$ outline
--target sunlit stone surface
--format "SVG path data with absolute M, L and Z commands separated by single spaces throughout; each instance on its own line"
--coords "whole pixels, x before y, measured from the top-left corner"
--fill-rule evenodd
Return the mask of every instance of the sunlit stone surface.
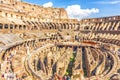
M 120 80 L 120 16 L 115 16 L 99 18 L 89 19 L 83 19 L 79 21 L 76 19 L 69 19 L 66 11 L 62 8 L 45 8 L 41 6 L 30 4 L 25 2 L 21 2 L 21 0 L 1 0 L 0 7 L 0 80 Z

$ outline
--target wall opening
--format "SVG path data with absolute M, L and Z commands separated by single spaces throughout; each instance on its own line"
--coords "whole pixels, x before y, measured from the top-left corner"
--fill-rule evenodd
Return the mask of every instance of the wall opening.
M 0 23 L 0 29 L 2 29 L 3 28 L 3 24 Z
M 6 29 L 8 29 L 8 24 L 5 24 L 4 27 Z

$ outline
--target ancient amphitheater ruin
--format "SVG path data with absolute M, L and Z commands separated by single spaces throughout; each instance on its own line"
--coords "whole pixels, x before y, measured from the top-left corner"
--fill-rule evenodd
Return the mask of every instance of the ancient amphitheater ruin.
M 19 0 L 1 0 L 0 5 L 0 80 L 120 80 L 120 16 L 115 16 L 96 18 L 78 20 L 76 19 L 69 19 L 66 11 L 62 8 L 53 8 L 49 7 L 47 8 L 33 4 L 22 2 Z

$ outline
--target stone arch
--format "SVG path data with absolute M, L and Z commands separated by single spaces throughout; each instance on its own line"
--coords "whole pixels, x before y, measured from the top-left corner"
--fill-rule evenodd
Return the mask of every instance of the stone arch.
M 67 29 L 67 27 L 64 22 L 63 25 L 64 29 Z
M 48 27 L 47 25 L 48 29 L 52 29 L 53 28 L 51 23 L 48 23 Z
M 96 27 L 94 25 L 93 30 L 96 30 Z M 97 30 L 98 30 L 98 29 L 97 28 Z
M 4 29 L 8 29 L 8 24 L 5 24 L 4 27 Z
M 63 28 L 63 27 L 62 23 L 59 23 L 60 26 L 59 26 L 62 30 Z
M 78 22 L 78 30 L 80 30 L 80 24 Z
M 114 22 L 111 22 L 111 24 L 108 29 L 108 30 L 112 30 L 112 25 L 113 27 Z
M 14 25 L 12 24 L 10 24 L 10 29 L 13 29 Z
M 120 21 L 117 29 L 118 30 L 120 30 Z
M 63 29 L 61 28 L 61 24 L 60 23 L 56 23 L 57 26 L 59 30 Z
M 14 28 L 17 29 L 18 25 L 15 25 Z
M 50 25 L 51 29 L 55 29 L 53 23 L 50 22 Z
M 42 29 L 45 29 L 46 27 L 45 23 L 43 21 L 42 23 Z
M 37 24 L 39 27 L 39 23 L 37 22 L 34 23 Z
M 69 23 L 65 24 L 69 26 L 68 27 L 67 29 L 72 29 L 72 23 Z
M 58 29 L 58 27 L 57 23 L 52 23 L 55 25 L 55 29 Z
M 69 30 L 70 28 L 70 23 L 66 23 L 66 24 L 68 27 Z
M 89 30 L 89 26 L 85 26 L 84 29 L 85 30 Z
M 37 28 L 38 30 L 37 25 L 35 25 L 33 26 L 34 30 L 37 30 Z
M 40 30 L 42 29 L 42 23 L 40 22 L 38 22 Z
M 52 23 L 52 24 L 54 27 L 54 29 L 57 29 L 55 23 Z
M 35 29 L 38 30 L 39 29 L 38 25 L 39 26 L 37 22 L 33 22 L 34 24 Z
M 53 29 L 56 29 L 56 25 L 55 27 L 54 23 L 52 23 L 53 27 Z
M 98 30 L 102 30 L 106 24 L 107 23 L 103 22 L 103 25 L 98 28 Z
M 76 25 L 75 23 L 70 23 L 69 25 L 69 29 L 75 29 Z
M 79 30 L 80 28 L 80 24 L 78 22 L 77 25 L 76 29 Z M 72 25 L 74 26 L 74 22 Z
M 53 23 L 54 27 L 54 29 L 57 29 L 57 27 L 55 23 Z
M 92 27 L 98 23 L 91 23 L 89 29 L 92 30 Z
M 49 29 L 49 23 L 45 22 L 43 22 L 43 24 L 42 28 L 45 29 Z
M 25 21 L 22 22 L 25 23 L 27 26 L 27 22 Z
M 35 22 L 36 25 L 39 31 L 40 27 L 38 26 L 40 26 L 38 22 Z
M 115 21 L 112 27 L 112 30 L 115 30 L 116 26 L 118 22 L 119 21 Z
M 75 22 L 73 26 L 71 23 L 71 29 L 75 29 L 78 24 L 76 23 Z
M 105 29 L 105 30 L 109 30 L 110 25 L 111 27 L 111 22 L 108 22 L 108 24 Z
M 0 29 L 3 29 L 3 25 L 4 24 L 0 23 Z
M 67 23 L 64 23 L 65 29 L 68 29 L 68 27 Z
M 27 27 L 25 26 L 27 25 L 23 25 L 23 28 L 25 31 Z
M 47 22 L 43 22 L 43 29 L 48 29 L 48 25 Z
M 50 31 L 52 28 L 52 27 L 51 23 L 48 23 Z
M 22 29 L 22 25 L 19 25 L 19 29 Z
M 96 27 L 96 30 L 101 30 L 101 29 L 105 24 L 105 22 L 103 22 L 99 25 L 101 26 Z
M 51 24 L 47 22 L 45 24 L 45 29 L 52 29 Z
M 109 24 L 107 21 L 106 26 L 103 27 L 102 30 L 107 30 L 107 27 Z
M 91 29 L 94 30 L 95 26 L 92 26 Z
M 35 27 L 35 24 L 32 20 L 31 22 Z
M 27 21 L 28 25 L 33 25 L 28 21 Z
M 120 26 L 119 26 L 117 30 L 120 30 Z
M 120 78 L 119 77 L 120 75 L 118 74 L 113 74 L 110 78 L 110 80 L 119 80 Z
M 33 30 L 37 30 L 37 27 L 33 21 L 30 21 L 31 25 L 33 26 Z
M 49 28 L 52 29 L 53 29 L 53 27 L 51 23 L 52 22 L 48 23 L 49 24 Z

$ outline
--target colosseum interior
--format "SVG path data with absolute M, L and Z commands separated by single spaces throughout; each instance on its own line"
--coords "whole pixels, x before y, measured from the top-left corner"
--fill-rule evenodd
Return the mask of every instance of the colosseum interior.
M 66 10 L 62 8 L 53 8 L 49 7 L 47 8 L 33 4 L 28 3 L 17 0 L 1 0 L 0 5 L 0 80 L 120 80 L 120 62 L 119 64 L 120 58 L 120 16 L 115 16 L 96 18 L 92 18 L 79 20 L 75 19 L 69 19 Z

